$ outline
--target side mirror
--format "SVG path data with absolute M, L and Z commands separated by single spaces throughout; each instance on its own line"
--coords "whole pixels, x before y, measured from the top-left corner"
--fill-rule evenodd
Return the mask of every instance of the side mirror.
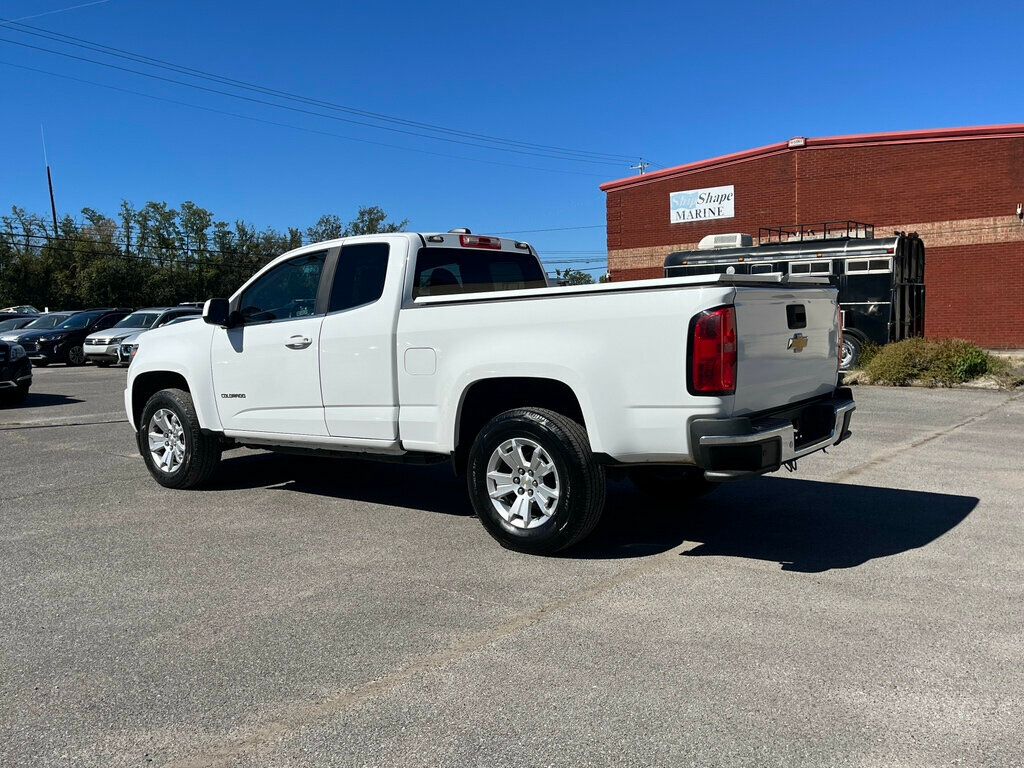
M 222 298 L 214 298 L 206 301 L 203 309 L 202 316 L 206 323 L 227 328 L 231 326 L 231 314 L 229 300 Z

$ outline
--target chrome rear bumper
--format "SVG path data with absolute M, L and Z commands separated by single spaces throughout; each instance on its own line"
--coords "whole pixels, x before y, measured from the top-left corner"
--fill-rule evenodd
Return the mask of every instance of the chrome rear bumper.
M 691 423 L 691 444 L 694 448 L 696 462 L 709 480 L 725 480 L 776 471 L 784 464 L 840 443 L 849 437 L 852 414 L 856 407 L 849 388 L 837 388 L 830 398 L 817 399 L 767 413 L 731 419 L 698 419 Z

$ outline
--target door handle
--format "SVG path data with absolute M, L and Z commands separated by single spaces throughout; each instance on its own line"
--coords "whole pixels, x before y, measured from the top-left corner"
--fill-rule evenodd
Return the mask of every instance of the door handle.
M 309 347 L 313 341 L 308 337 L 298 335 L 294 335 L 289 338 L 288 342 L 286 342 L 285 346 L 291 349 L 303 349 Z

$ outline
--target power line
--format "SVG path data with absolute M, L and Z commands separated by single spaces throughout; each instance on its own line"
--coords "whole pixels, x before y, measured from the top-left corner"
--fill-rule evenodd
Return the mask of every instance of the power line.
M 110 2 L 110 0 L 95 0 L 88 2 L 72 6 L 39 13 L 10 20 L 15 23 L 28 20 L 56 14 L 78 9 L 93 6 Z
M 507 234 L 521 234 L 547 232 L 575 230 L 604 228 L 606 224 L 599 224 L 597 225 L 587 225 L 559 227 L 537 229 L 517 230 L 493 231 L 489 230 L 489 233 L 494 235 Z
M 0 18 L 0 24 L 16 31 L 110 55 L 212 81 L 287 99 L 329 108 L 355 115 L 479 140 L 585 156 L 598 157 L 610 160 L 623 161 L 633 159 L 630 155 L 589 151 L 508 139 L 393 116 L 347 106 L 324 100 L 313 98 L 228 77 L 102 44 L 35 26 L 14 22 L 14 27 L 4 19 Z
M 498 166 L 564 174 L 592 177 L 603 177 L 603 175 L 565 169 L 548 168 L 469 157 L 382 142 L 330 132 L 308 127 L 279 122 L 154 95 L 135 90 L 97 82 L 60 73 L 0 60 L 0 65 L 7 66 L 129 94 L 153 100 L 273 126 L 350 141 L 439 157 Z
M 262 105 L 321 118 L 423 138 L 474 147 L 480 149 L 500 151 L 559 160 L 601 165 L 619 165 L 608 161 L 567 157 L 506 147 L 489 147 L 458 139 L 432 136 L 418 132 L 387 126 L 379 126 L 368 122 L 350 119 L 256 98 L 196 84 L 89 58 L 5 38 L 0 38 L 1 42 L 85 62 L 161 81 Z
M 21 24 L 11 25 L 0 18 L 0 25 L 13 31 L 131 61 L 159 69 L 280 98 L 391 123 L 392 125 L 382 125 L 322 113 L 243 95 L 121 66 L 114 64 L 5 38 L 0 41 L 158 80 L 259 104 L 376 129 L 495 151 L 502 151 L 568 161 L 605 165 L 621 165 L 621 160 L 611 160 L 614 156 L 515 141 L 430 125 L 351 108 L 227 78 L 87 41 Z M 445 133 L 451 136 L 434 136 L 421 132 L 425 130 Z M 393 125 L 405 125 L 421 130 L 407 130 Z M 504 146 L 488 146 L 480 141 Z

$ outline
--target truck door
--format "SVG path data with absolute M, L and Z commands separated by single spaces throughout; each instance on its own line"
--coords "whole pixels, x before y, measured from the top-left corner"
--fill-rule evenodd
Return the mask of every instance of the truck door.
M 334 271 L 328 312 L 324 319 L 320 342 L 321 384 L 328 433 L 333 437 L 351 438 L 372 446 L 379 441 L 381 448 L 398 440 L 398 408 L 395 334 L 403 289 L 404 269 L 408 247 L 407 238 L 383 238 L 379 240 L 347 243 L 342 246 Z
M 300 254 L 278 265 L 249 284 L 231 305 L 241 313 L 241 324 L 230 329 L 216 328 L 211 347 L 212 374 L 219 412 L 225 430 L 318 436 L 327 435 L 320 389 L 319 341 L 324 315 L 318 310 L 317 299 L 328 251 Z

